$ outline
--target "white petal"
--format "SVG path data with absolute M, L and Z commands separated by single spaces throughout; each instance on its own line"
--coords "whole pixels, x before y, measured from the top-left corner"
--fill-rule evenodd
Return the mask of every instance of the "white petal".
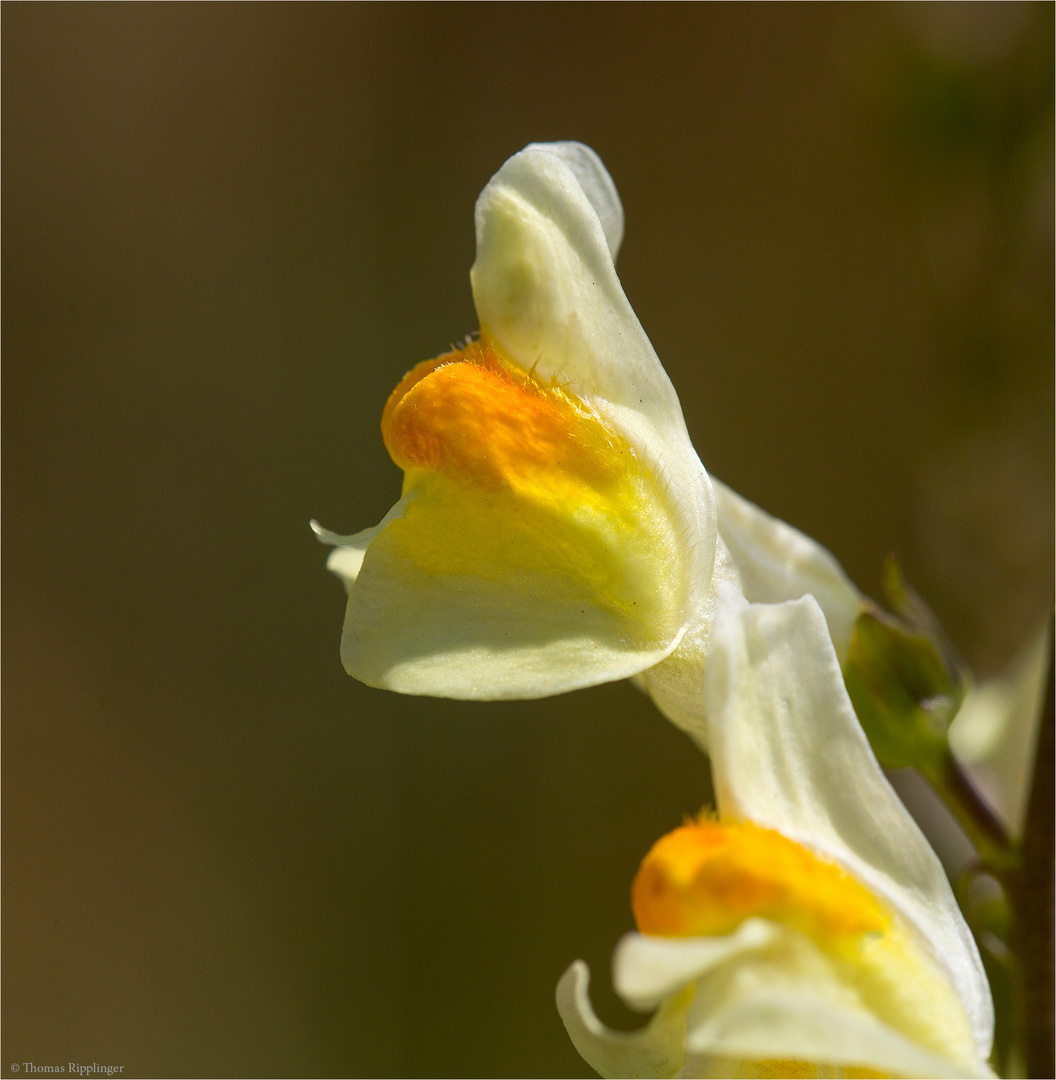
M 716 966 L 740 954 L 757 949 L 772 941 L 779 931 L 775 924 L 762 919 L 748 919 L 731 934 L 713 937 L 667 938 L 631 933 L 621 939 L 614 954 L 613 967 L 614 987 L 629 1006 L 642 1011 L 652 1010 L 664 999 L 696 980 Z
M 649 417 L 659 429 L 682 417 L 677 397 L 621 287 L 600 219 L 572 168 L 552 152 L 529 148 L 511 157 L 482 191 L 476 206 L 477 254 L 471 276 L 475 302 L 482 326 L 514 362 L 548 379 L 555 377 L 589 399 L 599 398 Z
M 310 526 L 320 541 L 335 548 L 327 560 L 327 568 L 343 580 L 346 591 L 350 592 L 358 576 L 367 549 L 377 535 L 392 521 L 402 516 L 406 507 L 406 500 L 400 500 L 385 516 L 379 524 L 351 535 L 341 535 L 322 527 L 314 518 L 310 522 Z
M 740 577 L 721 535 L 717 540 L 710 588 L 677 647 L 657 665 L 635 676 L 634 682 L 644 692 L 650 695 L 658 708 L 670 721 L 685 732 L 706 752 L 708 747 L 708 726 L 705 697 L 702 692 L 706 671 L 709 642 L 720 587 L 724 586 L 733 594 L 740 594 Z
M 572 167 L 550 150 L 528 149 L 510 158 L 480 194 L 476 207 L 477 257 L 470 275 L 481 328 L 514 363 L 546 380 L 556 380 L 597 409 L 627 439 L 646 466 L 661 476 L 672 503 L 679 507 L 683 572 L 693 588 L 692 611 L 704 602 L 710 580 L 716 537 L 715 505 L 710 483 L 690 442 L 676 394 L 619 284 L 602 222 Z
M 842 982 L 838 972 L 812 944 L 800 938 L 798 963 L 790 964 L 787 950 L 779 959 L 764 952 L 718 969 L 699 983 L 686 1018 L 687 1067 L 697 1055 L 709 1059 L 717 1056 L 750 1061 L 800 1061 L 828 1065 L 871 1068 L 885 1075 L 916 1077 L 987 1077 L 993 1074 L 977 1062 L 949 1059 L 932 1052 L 883 1023 L 859 1002 L 853 990 Z
M 606 239 L 612 260 L 616 261 L 624 233 L 624 211 L 616 186 L 600 158 L 590 147 L 576 141 L 560 141 L 549 143 L 533 143 L 524 149 L 545 152 L 557 157 L 570 167 L 585 195 L 598 216 Z
M 350 591 L 360 571 L 367 544 L 374 538 L 372 534 L 361 547 L 357 545 L 348 545 L 335 548 L 327 558 L 327 569 L 341 578 L 347 591 Z
M 667 641 L 652 649 L 629 637 L 625 620 L 595 603 L 590 594 L 575 591 L 571 583 L 542 574 L 511 572 L 499 588 L 492 581 L 467 575 L 427 575 L 388 544 L 384 533 L 370 547 L 349 600 L 341 646 L 342 659 L 348 673 L 366 684 L 403 693 L 485 700 L 537 698 L 627 677 L 660 660 L 671 648 Z
M 949 730 L 950 746 L 957 757 L 971 767 L 973 775 L 1012 832 L 1018 835 L 1022 833 L 1035 749 L 1052 649 L 1047 620 L 1019 652 L 1004 675 L 982 682 L 968 693 Z
M 978 1058 L 988 1057 L 993 1033 L 993 1005 L 977 949 L 955 901 L 939 861 L 880 770 L 845 691 L 838 662 L 821 609 L 811 596 L 782 604 L 743 606 L 740 597 L 722 594 L 713 630 L 705 690 L 709 719 L 709 740 L 719 813 L 773 828 L 840 864 L 885 899 L 899 912 L 958 992 L 974 1030 Z
M 742 590 L 749 602 L 772 603 L 796 599 L 809 593 L 814 596 L 823 611 L 840 662 L 845 657 L 855 623 L 861 611 L 861 595 L 831 553 L 805 534 L 771 516 L 712 477 L 717 509 L 719 532 L 739 573 Z
M 708 645 L 719 586 L 727 582 L 752 602 L 773 602 L 799 598 L 808 593 L 814 595 L 823 609 L 838 656 L 845 655 L 853 628 L 861 607 L 860 594 L 831 554 L 806 535 L 761 510 L 710 476 L 718 515 L 718 537 L 709 593 L 676 649 L 657 666 L 635 677 L 636 684 L 651 696 L 659 709 L 706 750 L 708 744 L 705 702 L 701 690 L 705 676 Z
M 685 1008 L 677 1003 L 661 1008 L 645 1027 L 638 1031 L 627 1033 L 613 1031 L 602 1024 L 593 1011 L 588 995 L 589 971 L 585 962 L 576 961 L 565 972 L 557 986 L 556 999 L 558 1010 L 573 1043 L 585 1061 L 603 1077 L 674 1077 L 682 1064 Z

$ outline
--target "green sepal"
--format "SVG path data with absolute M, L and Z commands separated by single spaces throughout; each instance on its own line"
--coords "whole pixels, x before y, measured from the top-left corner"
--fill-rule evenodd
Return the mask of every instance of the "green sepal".
M 881 764 L 890 769 L 914 766 L 928 773 L 940 768 L 948 753 L 947 732 L 968 688 L 968 674 L 926 604 L 906 585 L 896 562 L 890 558 L 885 566 L 884 585 L 897 616 L 870 605 L 862 611 L 855 625 L 843 671 L 846 686 L 860 721 Z

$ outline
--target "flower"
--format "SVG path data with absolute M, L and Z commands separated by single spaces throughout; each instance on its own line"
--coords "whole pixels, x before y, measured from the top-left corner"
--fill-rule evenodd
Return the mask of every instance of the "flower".
M 614 986 L 632 1008 L 658 1010 L 645 1028 L 632 1034 L 609 1031 L 594 1015 L 587 995 L 588 971 L 581 961 L 570 966 L 557 987 L 558 1007 L 573 1041 L 586 1060 L 604 1076 L 817 1075 L 987 1076 L 994 1010 L 979 956 L 936 857 L 886 780 L 854 715 L 821 610 L 813 597 L 771 605 L 750 605 L 724 587 L 712 634 L 707 697 L 718 818 L 692 822 L 662 838 L 644 860 L 632 890 L 638 931 L 622 939 L 614 958 Z
M 811 593 L 819 598 L 839 649 L 845 649 L 860 605 L 857 592 L 828 551 L 709 479 L 689 439 L 676 394 L 623 292 L 613 264 L 623 233 L 623 211 L 615 186 L 596 153 L 580 143 L 533 144 L 509 159 L 483 190 L 476 205 L 477 256 L 470 276 L 480 324 L 480 338 L 415 368 L 399 383 L 384 410 L 382 426 L 387 449 L 405 473 L 402 497 L 378 526 L 343 537 L 312 524 L 320 539 L 335 546 L 327 563 L 350 591 L 340 652 L 348 673 L 369 684 L 406 693 L 477 699 L 533 698 L 634 675 L 667 715 L 705 745 L 708 734 L 699 691 L 718 582 L 731 582 L 751 600 L 776 601 Z
M 966 765 L 1012 834 L 1022 836 L 1047 679 L 1052 658 L 1052 644 L 1049 623 L 1047 618 L 1020 648 L 1004 673 L 986 680 L 970 689 L 949 729 L 949 745 L 959 761 Z

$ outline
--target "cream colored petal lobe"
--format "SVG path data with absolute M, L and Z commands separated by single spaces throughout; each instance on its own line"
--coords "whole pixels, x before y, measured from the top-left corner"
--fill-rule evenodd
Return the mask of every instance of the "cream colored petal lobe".
M 583 397 L 600 399 L 641 414 L 661 430 L 682 418 L 676 394 L 619 283 L 603 225 L 573 167 L 549 150 L 529 148 L 511 157 L 482 191 L 476 205 L 477 255 L 470 276 L 481 326 L 491 333 L 505 354 L 525 369 L 535 368 L 539 375 L 571 384 Z
M 831 554 L 806 535 L 761 510 L 710 476 L 716 502 L 718 533 L 710 589 L 677 648 L 656 667 L 636 677 L 636 684 L 651 696 L 659 709 L 674 723 L 688 733 L 702 748 L 707 749 L 707 714 L 701 690 L 704 681 L 709 640 L 719 586 L 724 583 L 739 590 L 751 602 L 778 602 L 813 594 L 823 610 L 838 656 L 844 656 L 861 606 L 860 594 Z
M 350 591 L 358 575 L 365 554 L 366 546 L 361 547 L 357 545 L 337 546 L 327 558 L 327 568 L 341 579 L 345 586 L 346 591 Z
M 377 535 L 392 521 L 402 516 L 407 502 L 401 499 L 386 515 L 379 524 L 350 535 L 341 535 L 323 527 L 314 518 L 309 523 L 319 542 L 335 547 L 327 559 L 327 568 L 342 580 L 347 591 L 351 591 L 360 570 L 367 549 Z
M 627 439 L 645 467 L 660 477 L 670 503 L 677 508 L 683 571 L 692 589 L 687 610 L 695 610 L 706 596 L 714 554 L 716 532 L 714 499 L 708 479 L 690 442 L 676 394 L 619 284 L 603 223 L 571 164 L 551 150 L 530 148 L 512 157 L 485 187 L 476 205 L 477 255 L 470 277 L 482 330 L 511 361 L 542 379 L 566 386 Z M 604 169 L 593 154 L 591 170 Z
M 741 596 L 723 591 L 713 627 L 705 692 L 716 795 L 721 815 L 752 821 L 778 831 L 838 863 L 888 901 L 914 931 L 919 945 L 955 987 L 970 1020 L 979 1059 L 988 1057 L 993 1034 L 993 1004 L 976 947 L 960 913 L 938 859 L 882 773 L 850 704 L 822 610 L 812 596 L 781 604 L 745 606 Z
M 614 987 L 628 1005 L 641 1011 L 647 1011 L 657 1007 L 662 1000 L 676 993 L 714 968 L 744 953 L 756 950 L 772 942 L 780 931 L 774 924 L 760 919 L 748 919 L 732 934 L 713 937 L 667 938 L 633 933 L 625 935 L 618 944 L 613 959 Z
M 368 548 L 349 598 L 341 644 L 342 661 L 350 675 L 370 685 L 403 693 L 478 700 L 538 698 L 629 676 L 660 660 L 677 642 L 677 629 L 659 640 L 621 611 L 600 604 L 589 583 L 531 566 L 507 565 L 487 574 L 487 567 L 474 567 L 471 523 L 467 522 L 466 553 L 452 552 L 463 572 L 423 567 L 422 533 L 431 530 L 433 519 L 408 508 L 407 516 L 376 535 Z
M 571 1040 L 584 1060 L 603 1077 L 673 1077 L 677 1075 L 683 1059 L 684 1022 L 685 1010 L 681 1002 L 673 1001 L 661 1008 L 643 1029 L 629 1033 L 613 1031 L 605 1026 L 594 1013 L 588 996 L 589 971 L 584 961 L 576 961 L 566 971 L 558 983 L 556 994 L 557 1008 Z
M 749 994 L 726 988 L 724 994 L 710 994 L 700 987 L 687 1018 L 687 1066 L 697 1057 L 739 1059 L 746 1062 L 797 1061 L 870 1070 L 885 1076 L 914 1077 L 989 1077 L 994 1075 L 983 1066 L 947 1059 L 916 1044 L 849 1001 L 834 1000 L 824 995 L 816 979 L 754 987 Z M 683 1075 L 695 1075 L 688 1068 Z M 820 1068 L 817 1075 L 828 1074 Z
M 931 1032 L 924 1020 L 913 1031 L 890 1025 L 876 1009 L 855 965 L 826 954 L 811 939 L 787 927 L 773 926 L 773 937 L 753 950 L 745 949 L 725 963 L 713 966 L 699 978 L 687 1016 L 687 1059 L 725 1057 L 760 1062 L 785 1060 L 814 1063 L 822 1074 L 827 1067 L 866 1068 L 889 1076 L 989 1076 L 988 1071 L 976 1061 L 973 1050 L 951 1056 L 926 1041 Z
M 845 657 L 855 622 L 861 610 L 861 595 L 831 553 L 808 536 L 762 510 L 712 477 L 717 509 L 719 532 L 739 573 L 742 590 L 749 602 L 772 603 L 795 599 L 809 593 L 814 596 L 824 613 L 837 654 L 841 661 Z
M 572 141 L 560 141 L 548 143 L 531 143 L 525 150 L 548 153 L 562 160 L 573 172 L 584 194 L 599 218 L 613 263 L 617 258 L 624 234 L 624 211 L 616 186 L 597 153 L 583 143 Z
M 706 672 L 708 647 L 720 586 L 739 594 L 741 587 L 739 573 L 720 534 L 717 540 L 710 589 L 696 610 L 677 647 L 658 664 L 635 677 L 633 682 L 644 692 L 650 695 L 658 709 L 674 724 L 686 733 L 705 752 L 708 747 L 708 726 L 705 700 L 702 690 Z

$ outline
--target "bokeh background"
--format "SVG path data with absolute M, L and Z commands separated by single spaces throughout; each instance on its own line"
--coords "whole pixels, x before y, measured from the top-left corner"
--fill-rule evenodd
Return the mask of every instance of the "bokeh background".
M 704 759 L 627 683 L 534 703 L 476 704 L 398 698 L 352 682 L 337 659 L 344 597 L 307 525 L 310 516 L 346 533 L 376 522 L 396 499 L 400 480 L 377 430 L 384 399 L 406 369 L 476 329 L 469 287 L 474 197 L 505 158 L 533 139 L 580 138 L 602 154 L 623 196 L 628 226 L 619 268 L 628 295 L 680 393 L 689 429 L 709 471 L 831 547 L 863 590 L 876 595 L 882 558 L 893 549 L 979 673 L 998 672 L 1045 615 L 1053 590 L 1053 5 L 7 5 L 3 7 L 4 958 L 4 1062 L 123 1064 L 125 1076 L 589 1076 L 567 1039 L 551 999 L 560 972 L 577 956 L 590 961 L 599 1010 L 612 1024 L 633 1025 L 607 985 L 612 945 L 631 926 L 628 885 L 647 847 L 709 796 Z

